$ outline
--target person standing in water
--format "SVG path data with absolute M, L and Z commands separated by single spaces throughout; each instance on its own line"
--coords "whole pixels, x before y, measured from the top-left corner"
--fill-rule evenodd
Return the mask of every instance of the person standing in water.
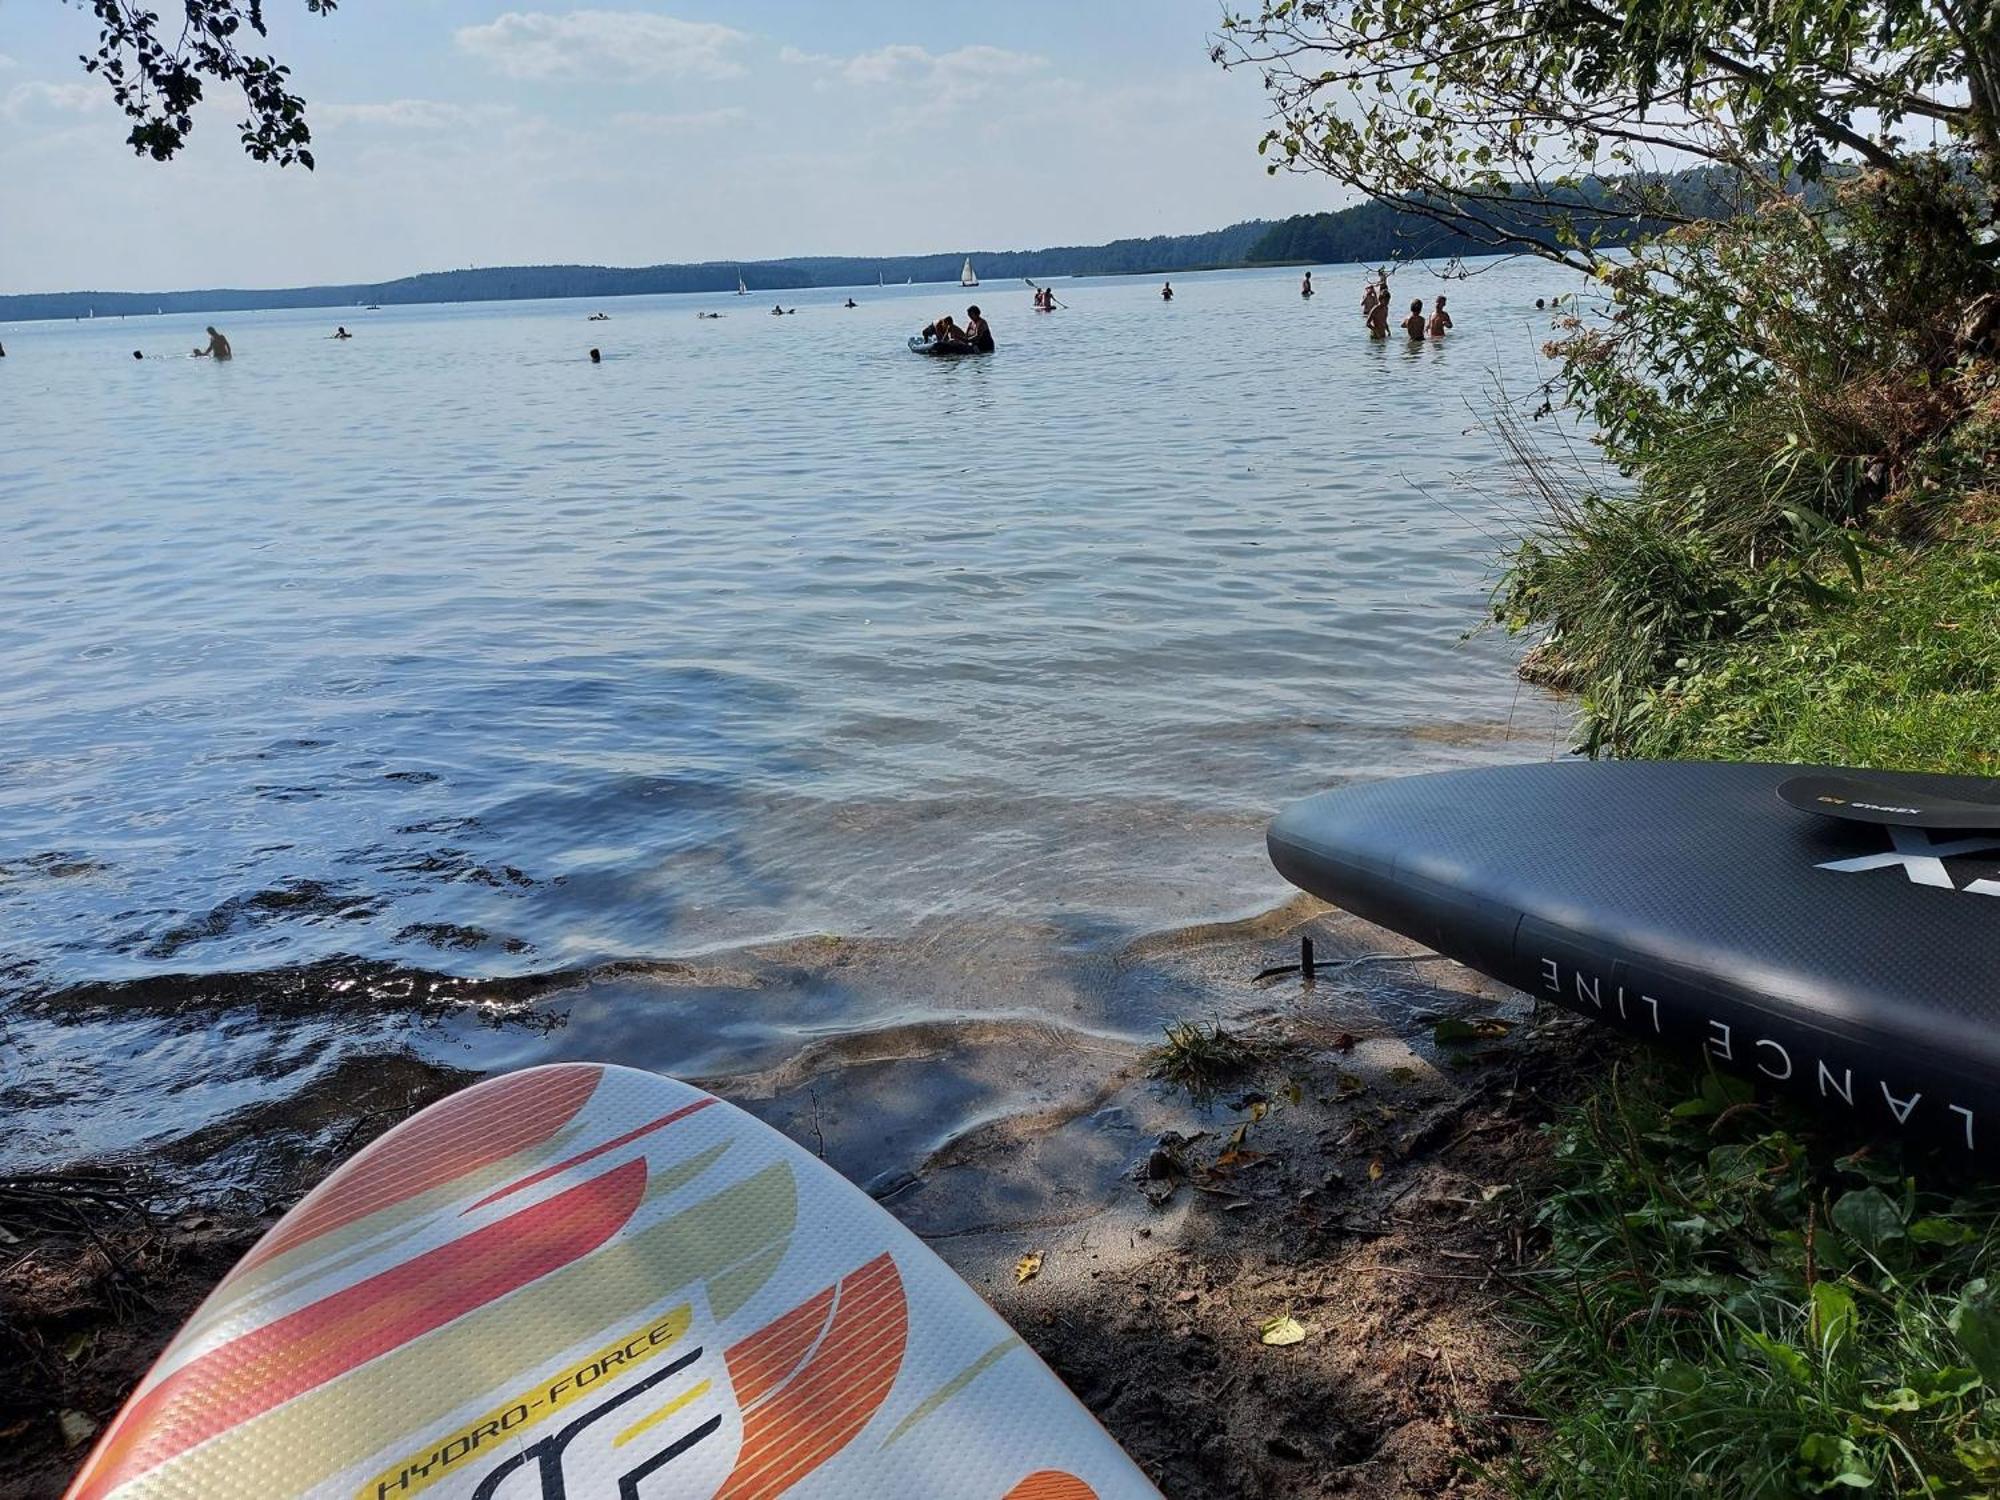
M 1434 300 L 1434 309 L 1429 320 L 1426 331 L 1428 336 L 1433 339 L 1443 338 L 1453 326 L 1453 321 L 1446 308 L 1446 297 L 1440 293 Z
M 1377 295 L 1368 305 L 1366 316 L 1368 333 L 1371 339 L 1386 339 L 1389 334 L 1389 303 L 1386 295 Z
M 1174 293 L 1170 280 L 1163 283 L 1160 295 L 1163 301 L 1169 302 L 1173 301 Z
M 1310 298 L 1315 294 L 1312 282 L 1312 272 L 1308 269 L 1304 274 L 1300 293 L 1303 298 Z
M 979 306 L 973 305 L 966 308 L 967 318 L 965 337 L 975 350 L 982 352 L 993 352 L 996 346 L 990 326 L 983 317 Z
M 219 361 L 230 361 L 234 356 L 228 339 L 211 325 L 205 329 L 211 339 L 207 348 L 200 348 L 193 351 L 195 357 L 211 357 Z
M 1424 315 L 1422 298 L 1411 301 L 1409 315 L 1403 320 L 1401 326 L 1412 342 L 1421 341 L 1425 338 L 1426 319 Z

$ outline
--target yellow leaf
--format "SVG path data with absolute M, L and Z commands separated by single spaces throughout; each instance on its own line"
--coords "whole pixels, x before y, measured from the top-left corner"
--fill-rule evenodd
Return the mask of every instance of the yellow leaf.
M 1040 1272 L 1043 1262 L 1043 1254 L 1037 1250 L 1022 1255 L 1016 1263 L 1015 1272 L 1017 1284 L 1024 1284 L 1034 1279 Z
M 1377 1181 L 1383 1176 L 1384 1168 L 1382 1160 L 1378 1157 L 1371 1161 L 1368 1170 L 1369 1181 Z
M 1264 1320 L 1259 1326 L 1260 1341 L 1265 1345 L 1281 1347 L 1302 1343 L 1308 1336 L 1304 1327 L 1288 1314 L 1280 1314 Z

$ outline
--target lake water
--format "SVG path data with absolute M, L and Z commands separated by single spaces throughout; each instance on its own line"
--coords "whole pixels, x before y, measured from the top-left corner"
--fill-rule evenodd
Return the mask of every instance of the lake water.
M 1520 523 L 1480 416 L 1497 379 L 1521 396 L 1542 376 L 1535 297 L 1565 289 L 1545 267 L 1504 267 L 1463 282 L 1399 272 L 1398 298 L 1448 292 L 1459 330 L 1443 344 L 1370 343 L 1358 322 L 1359 269 L 1331 268 L 1307 304 L 1291 271 L 1179 276 L 1171 306 L 1151 279 L 1057 282 L 1068 311 L 1034 315 L 1026 286 L 893 288 L 785 293 L 786 318 L 754 298 L 683 297 L 229 315 L 232 364 L 185 358 L 206 318 L 168 317 L 0 329 L 0 595 L 5 595 L 0 794 L 0 1017 L 13 1161 L 160 1143 L 312 1079 L 422 1047 L 484 1067 L 612 1046 L 686 1073 L 767 1067 L 814 1038 L 994 1010 L 1125 1036 L 1147 1035 L 1181 998 L 1129 993 L 1087 975 L 1138 935 L 1265 911 L 1289 894 L 1264 860 L 1261 825 L 1285 801 L 1346 779 L 1560 753 L 1560 710 L 1513 676 L 1509 641 L 1477 637 L 1495 553 Z M 500 1014 L 556 971 L 582 984 L 574 1022 L 472 1042 L 450 1012 Z M 904 336 L 971 299 L 986 306 L 1001 352 L 952 362 L 911 356 Z M 1039 988 L 1055 965 L 1086 978 Z

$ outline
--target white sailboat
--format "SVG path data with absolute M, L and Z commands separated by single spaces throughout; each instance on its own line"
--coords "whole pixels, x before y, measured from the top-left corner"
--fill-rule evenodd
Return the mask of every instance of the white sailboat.
M 739 268 L 738 281 L 738 285 L 736 295 L 740 296 L 747 295 L 747 286 Z
M 973 268 L 972 263 L 968 257 L 964 262 L 961 273 L 960 283 L 961 287 L 977 287 L 979 283 Z

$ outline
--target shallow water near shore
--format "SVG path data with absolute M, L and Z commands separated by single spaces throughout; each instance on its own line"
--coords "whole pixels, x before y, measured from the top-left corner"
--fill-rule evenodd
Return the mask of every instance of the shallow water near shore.
M 1254 917 L 1290 896 L 1263 857 L 1262 824 L 1283 802 L 1344 780 L 1561 753 L 1562 711 L 1512 675 L 1513 644 L 1478 636 L 1493 557 L 1520 522 L 1480 418 L 1496 379 L 1519 396 L 1541 379 L 1534 297 L 1571 289 L 1545 267 L 1505 266 L 1463 282 L 1400 271 L 1397 298 L 1447 292 L 1460 329 L 1441 345 L 1370 344 L 1357 314 L 1359 268 L 1324 270 L 1308 304 L 1292 271 L 1178 276 L 1171 306 L 1151 279 L 1056 282 L 1067 311 L 1034 315 L 1026 286 L 893 288 L 785 293 L 782 319 L 755 298 L 672 297 L 229 316 L 233 363 L 186 359 L 202 317 L 10 327 L 0 374 L 6 757 L 0 768 L 0 1029 L 9 1124 L 0 1167 L 175 1145 L 394 1056 L 476 1071 L 586 1053 L 726 1082 L 782 1104 L 806 1054 L 849 1073 L 849 1110 L 880 1108 L 888 1173 L 1054 1086 L 1023 1058 L 1128 1056 L 1167 1019 L 1221 1005 L 1202 965 L 1136 962 L 1153 933 Z M 990 359 L 921 360 L 902 346 L 916 325 L 976 299 L 1002 345 Z

